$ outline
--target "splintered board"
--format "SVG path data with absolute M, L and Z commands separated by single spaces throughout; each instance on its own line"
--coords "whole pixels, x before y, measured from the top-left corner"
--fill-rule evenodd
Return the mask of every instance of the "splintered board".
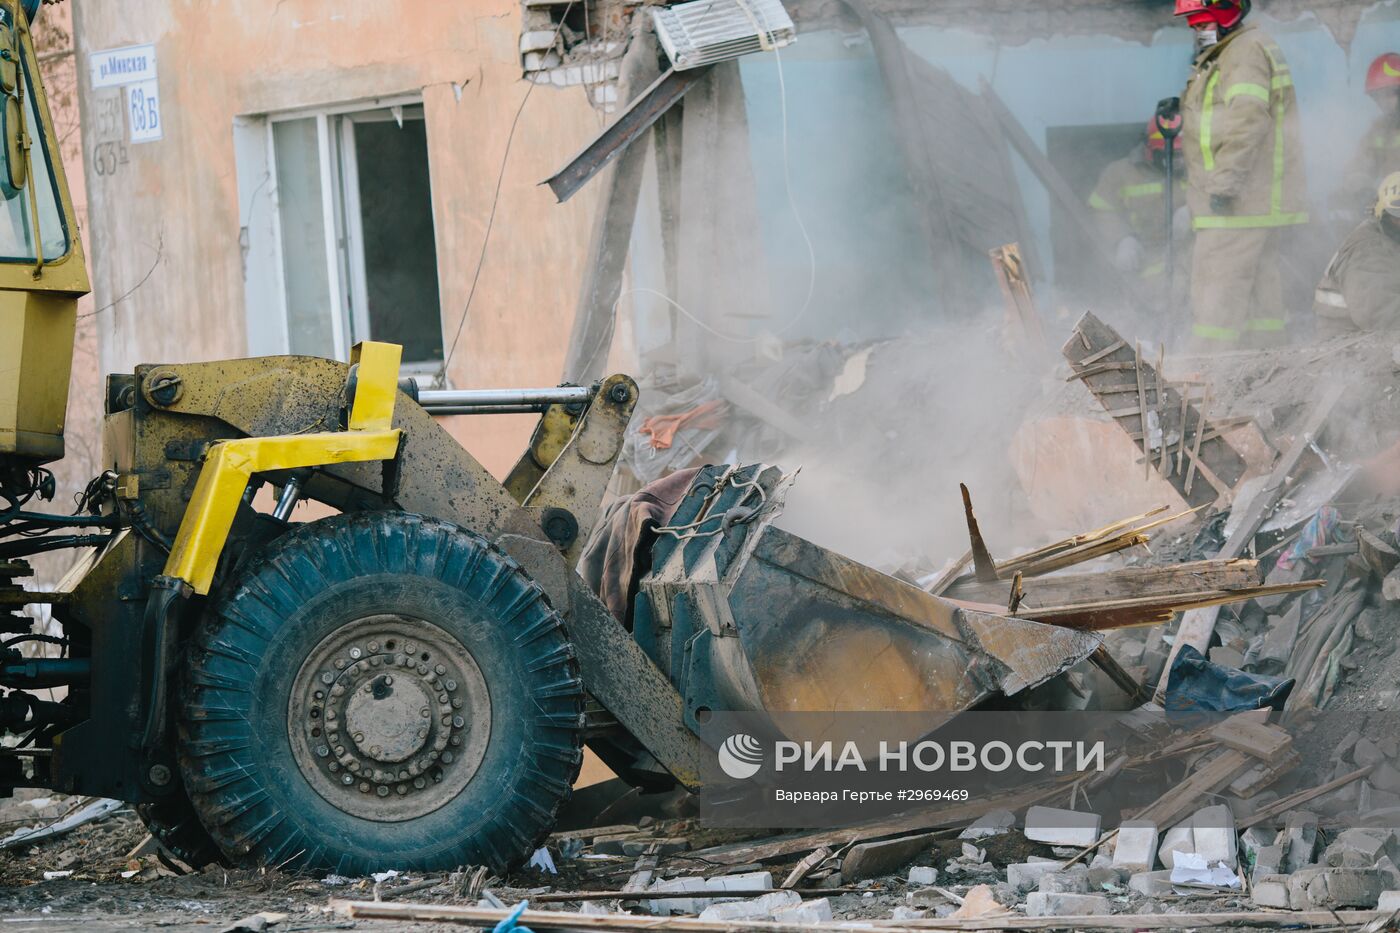
M 1205 505 L 1230 492 L 1245 473 L 1246 461 L 1205 419 L 1201 408 L 1184 400 L 1180 393 L 1139 350 L 1091 313 L 1086 313 L 1061 351 L 1073 369 L 1073 378 L 1080 379 L 1144 453 L 1149 467 L 1167 479 L 1191 507 Z M 1124 392 L 1124 383 L 1133 383 L 1133 392 Z

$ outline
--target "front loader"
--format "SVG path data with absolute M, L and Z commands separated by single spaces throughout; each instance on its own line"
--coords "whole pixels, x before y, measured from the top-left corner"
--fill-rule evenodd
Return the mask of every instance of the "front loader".
M 702 789 L 716 777 L 716 753 L 700 736 L 704 720 L 717 710 L 957 710 L 1042 683 L 1090 655 L 1100 636 L 965 610 L 785 533 L 773 524 L 785 479 L 771 467 L 702 469 L 654 552 L 626 628 L 574 570 L 610 482 L 638 393 L 628 376 L 543 390 L 427 391 L 399 377 L 399 347 L 362 341 L 348 363 L 296 356 L 143 366 L 106 378 L 101 466 L 70 516 L 30 507 L 55 495 L 47 464 L 60 458 L 77 299 L 88 290 L 81 245 L 24 11 L 0 0 L 0 85 L 5 93 L 0 272 L 0 574 L 0 596 L 10 613 L 0 624 L 0 790 L 29 786 L 130 801 L 165 846 L 195 865 L 218 859 L 354 873 L 385 867 L 440 869 L 475 863 L 504 869 L 527 857 L 551 829 L 578 773 L 585 743 L 636 786 Z M 435 415 L 527 412 L 541 416 L 528 450 L 504 481 L 496 481 L 435 419 Z M 82 555 L 54 591 L 23 590 L 31 555 L 67 548 Z M 63 635 L 34 633 L 22 606 L 48 603 Z M 315 503 L 316 520 L 294 521 L 299 503 Z

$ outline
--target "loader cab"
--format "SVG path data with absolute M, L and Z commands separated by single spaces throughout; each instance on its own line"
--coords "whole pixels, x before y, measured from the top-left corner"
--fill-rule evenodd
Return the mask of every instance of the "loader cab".
M 0 342 L 0 467 L 30 467 L 62 457 L 64 424 L 78 299 L 90 290 L 72 203 L 32 41 L 29 18 L 17 0 L 0 0 L 0 333 L 6 338 Z

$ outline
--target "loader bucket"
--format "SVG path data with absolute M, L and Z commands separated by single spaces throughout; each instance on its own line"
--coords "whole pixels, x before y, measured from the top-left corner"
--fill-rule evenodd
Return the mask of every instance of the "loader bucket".
M 678 686 L 692 729 L 711 711 L 764 710 L 769 712 L 906 711 L 954 713 L 998 694 L 1011 695 L 1042 683 L 1087 658 L 1102 643 L 1099 635 L 968 610 L 775 527 L 786 482 L 776 467 L 756 466 L 744 468 L 708 467 L 697 475 L 688 493 L 653 550 L 652 572 L 643 579 L 633 635 Z

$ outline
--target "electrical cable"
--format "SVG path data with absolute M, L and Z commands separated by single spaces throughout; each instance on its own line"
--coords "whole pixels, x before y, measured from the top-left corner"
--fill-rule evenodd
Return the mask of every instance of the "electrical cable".
M 780 52 L 774 47 L 773 52 L 778 78 L 780 114 L 780 134 L 784 183 L 789 207 L 807 250 L 809 263 L 809 270 L 807 294 L 798 312 L 779 329 L 755 336 L 742 337 L 722 332 L 691 312 L 673 298 L 654 289 L 638 287 L 628 289 L 621 294 L 613 308 L 614 318 L 618 303 L 626 296 L 634 294 L 647 294 L 661 299 L 704 331 L 720 339 L 737 344 L 752 344 L 783 335 L 792 329 L 804 319 L 810 310 L 814 298 L 817 270 L 815 248 L 808 229 L 800 211 L 793 191 L 789 141 L 789 125 L 785 77 Z
M 468 295 L 451 344 L 440 369 L 440 379 L 445 383 L 447 372 L 465 326 L 484 265 L 486 254 L 498 208 L 504 178 L 508 165 L 514 139 L 523 110 L 536 86 L 535 81 L 531 81 L 514 116 L 508 133 L 479 254 Z M 559 17 L 550 48 L 556 44 L 565 24 L 565 19 L 578 0 L 570 0 Z

